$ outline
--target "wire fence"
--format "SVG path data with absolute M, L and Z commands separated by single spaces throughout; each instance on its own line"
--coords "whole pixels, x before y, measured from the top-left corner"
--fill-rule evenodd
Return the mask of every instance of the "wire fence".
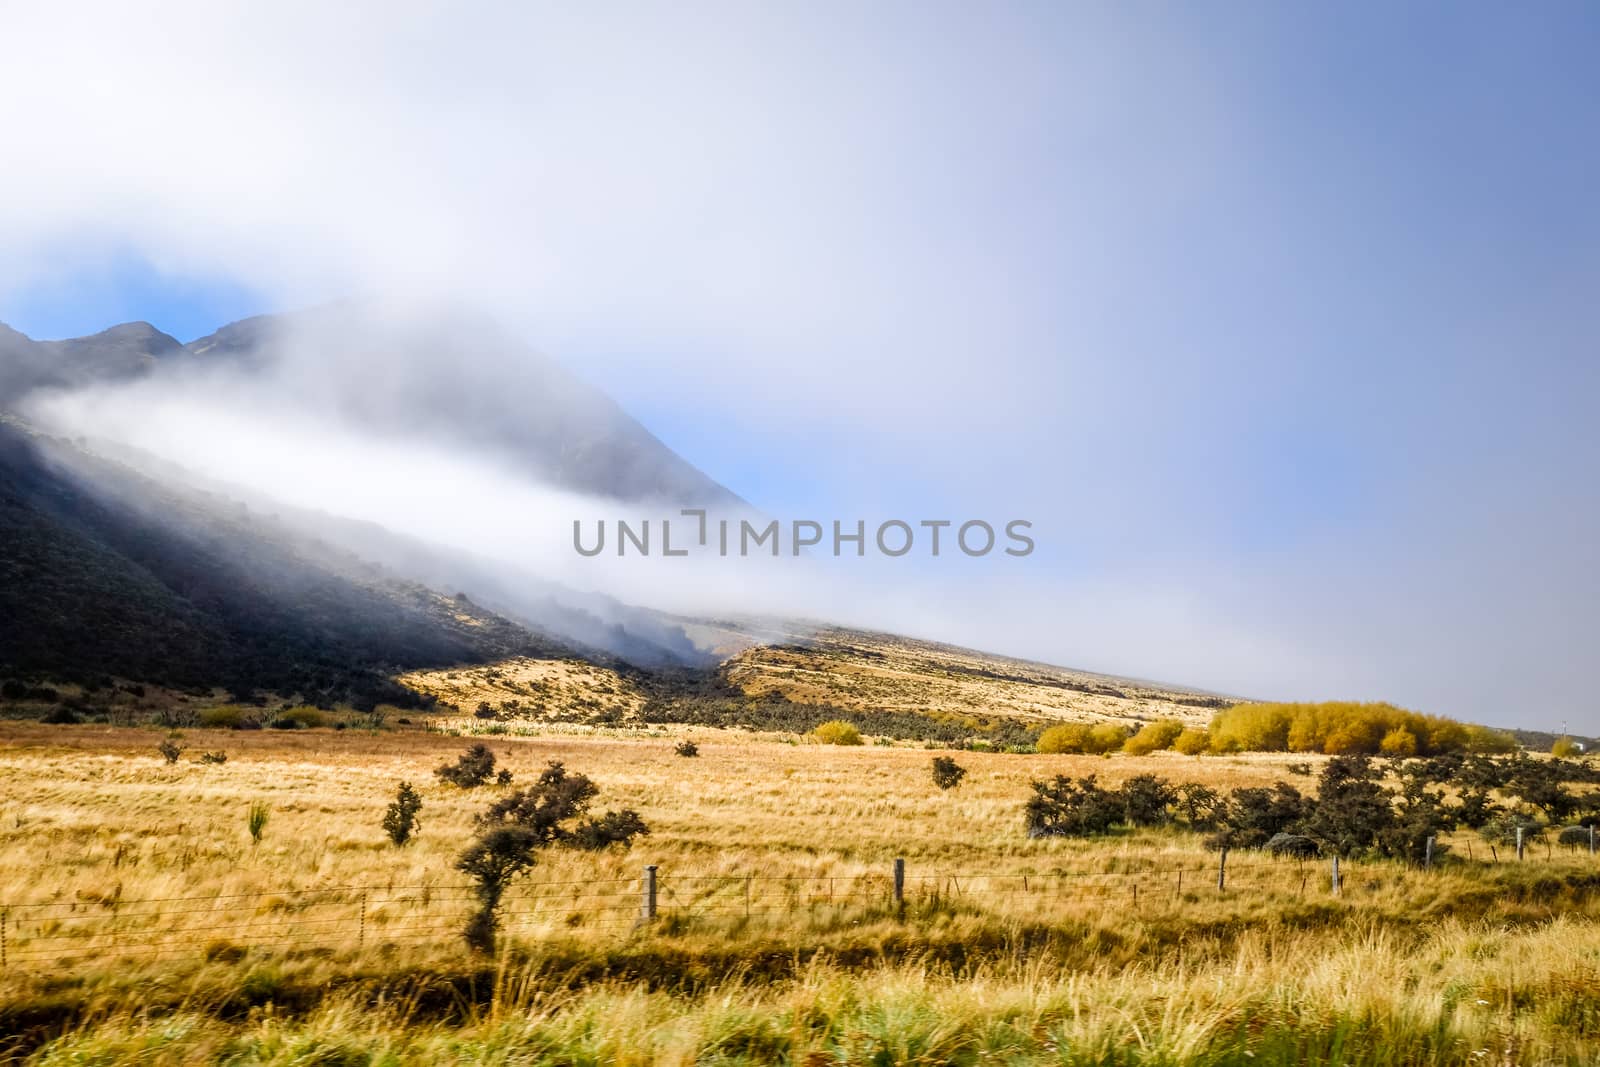
M 1405 886 L 1434 872 L 1395 863 L 1275 859 L 1252 853 L 1242 863 L 1226 854 L 1113 871 L 990 872 L 909 870 L 902 859 L 881 870 L 809 876 L 680 875 L 647 865 L 638 877 L 518 882 L 499 909 L 502 929 L 513 940 L 587 931 L 626 934 L 665 921 L 676 925 L 705 924 L 734 932 L 742 925 L 891 917 L 911 922 L 935 909 L 966 908 L 1000 917 L 1043 920 L 1085 904 L 1136 909 L 1141 916 L 1223 898 L 1356 897 Z M 36 970 L 116 959 L 195 957 L 232 961 L 254 952 L 331 952 L 461 943 L 462 930 L 479 903 L 470 884 L 351 886 L 269 892 L 135 899 L 111 895 L 0 905 L 0 970 Z M 1493 863 L 1456 861 L 1453 870 L 1482 871 Z

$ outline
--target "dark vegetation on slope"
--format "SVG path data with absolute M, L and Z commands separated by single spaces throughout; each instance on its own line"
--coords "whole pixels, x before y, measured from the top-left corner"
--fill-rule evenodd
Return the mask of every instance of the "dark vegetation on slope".
M 320 545 L 298 541 L 246 508 L 174 492 L 106 461 L 76 453 L 72 474 L 50 461 L 43 441 L 14 420 L 0 418 L 0 676 L 84 682 L 116 678 L 183 689 L 223 687 L 245 702 L 259 690 L 368 707 L 379 701 L 415 707 L 422 698 L 390 680 L 393 673 L 421 667 L 482 662 L 509 655 L 555 655 L 568 651 L 463 600 L 444 598 L 418 585 L 402 582 Z

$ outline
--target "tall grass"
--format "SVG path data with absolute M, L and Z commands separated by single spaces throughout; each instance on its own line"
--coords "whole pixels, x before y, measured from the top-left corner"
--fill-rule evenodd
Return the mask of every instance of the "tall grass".
M 1125 1064 L 1209 1067 L 1333 1063 L 1371 1067 L 1423 1064 L 1592 1063 L 1600 1016 L 1593 928 L 1587 922 L 1558 921 L 1526 929 L 1448 922 L 1412 931 L 1372 930 L 1332 941 L 1315 931 L 1269 930 L 1239 940 L 1228 953 L 1188 958 L 1177 952 L 1134 965 L 1098 965 L 1071 972 L 1023 959 L 960 971 L 929 961 L 853 970 L 821 958 L 778 983 L 735 976 L 686 994 L 638 981 L 605 981 L 575 988 L 541 966 L 508 967 L 490 977 L 484 1002 L 444 1010 L 422 995 L 380 1002 L 370 990 L 344 989 L 299 1015 L 263 1008 L 232 1018 L 199 1003 L 161 1014 L 109 1007 L 90 1026 L 61 1035 L 32 1052 L 38 1064 L 228 1063 L 829 1064 Z

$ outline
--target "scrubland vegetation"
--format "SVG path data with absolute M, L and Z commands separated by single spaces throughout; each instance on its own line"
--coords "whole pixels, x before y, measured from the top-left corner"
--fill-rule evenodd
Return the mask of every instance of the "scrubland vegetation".
M 11 918 L 11 962 L 0 978 L 0 1028 L 35 1062 L 942 1063 L 1590 1063 L 1600 1034 L 1600 859 L 1552 831 L 1520 865 L 1502 841 L 1506 825 L 1580 827 L 1593 813 L 1594 776 L 1584 762 L 1453 753 L 1407 759 L 1281 755 L 933 753 L 913 747 L 784 745 L 709 729 L 685 735 L 466 740 L 417 730 L 186 730 L 176 764 L 159 754 L 160 730 L 14 723 L 1 725 L 0 899 L 11 905 L 56 901 L 81 918 L 139 911 L 131 902 L 212 895 L 248 901 L 256 925 L 336 915 L 329 933 L 260 940 L 222 930 L 146 955 L 135 944 L 19 961 L 36 930 Z M 462 937 L 484 900 L 463 860 L 498 851 L 487 835 L 518 836 L 496 904 L 511 918 L 537 893 L 560 897 L 552 912 L 501 926 L 492 955 Z M 1340 894 L 1333 894 L 1326 864 L 1265 848 L 1281 832 L 1347 857 Z M 390 901 L 427 898 L 441 922 L 414 937 Z M 660 918 L 639 924 L 641 870 L 660 870 Z M 1407 844 L 1421 825 L 1439 839 L 1431 870 Z M 905 908 L 889 903 L 894 858 L 908 864 Z M 271 814 L 255 845 L 246 818 L 257 804 Z M 303 890 L 321 890 L 332 911 L 303 911 Z M 1225 888 L 1216 888 L 1217 850 L 1231 849 Z M 1042 813 L 1067 830 L 1029 835 Z M 433 773 L 468 766 L 461 784 Z M 588 815 L 594 797 L 619 810 Z

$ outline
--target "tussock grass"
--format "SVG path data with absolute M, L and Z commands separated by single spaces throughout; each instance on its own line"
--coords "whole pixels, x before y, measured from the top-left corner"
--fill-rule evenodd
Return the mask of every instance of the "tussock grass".
M 670 739 L 546 738 L 493 740 L 500 761 L 525 779 L 553 758 L 596 779 L 607 799 L 638 809 L 654 830 L 631 854 L 553 853 L 531 875 L 558 885 L 616 879 L 626 900 L 644 863 L 661 867 L 664 918 L 653 927 L 550 924 L 513 930 L 508 951 L 494 962 L 466 954 L 448 921 L 437 940 L 390 938 L 377 893 L 358 939 L 356 886 L 414 887 L 445 909 L 452 862 L 490 796 L 433 782 L 431 768 L 460 752 L 460 740 L 423 733 L 186 731 L 194 748 L 228 752 L 225 765 L 165 764 L 148 729 L 4 723 L 0 737 L 0 903 L 62 903 L 75 915 L 108 914 L 135 900 L 251 893 L 252 917 L 267 921 L 306 912 L 302 890 L 321 890 L 340 921 L 320 943 L 251 945 L 223 930 L 163 958 L 102 954 L 0 972 L 0 1031 L 13 1053 L 40 1063 L 927 1063 L 1206 1064 L 1594 1063 L 1600 1055 L 1600 863 L 1583 854 L 1535 851 L 1524 865 L 1448 865 L 1427 873 L 1386 865 L 1347 864 L 1345 893 L 1331 896 L 1324 868 L 1234 854 L 1228 892 L 1216 892 L 1211 858 L 1192 835 L 1146 830 L 1093 841 L 1025 838 L 1021 810 L 1031 778 L 1096 773 L 1110 785 L 1142 772 L 1229 788 L 1285 778 L 1284 757 L 961 755 L 969 774 L 959 791 L 943 792 L 929 779 L 926 750 L 779 745 L 695 730 L 699 759 L 681 760 Z M 739 884 L 745 878 L 821 878 L 799 906 L 767 917 L 739 915 Z M 381 821 L 401 779 L 419 783 L 427 817 L 421 834 L 403 850 L 390 845 Z M 907 857 L 911 895 L 902 922 L 883 899 L 893 857 Z M 253 848 L 243 816 L 252 800 L 271 805 L 269 832 Z M 826 879 L 876 893 L 828 904 Z M 984 874 L 1031 875 L 1026 892 Z M 1170 872 L 1195 869 L 1180 889 Z

